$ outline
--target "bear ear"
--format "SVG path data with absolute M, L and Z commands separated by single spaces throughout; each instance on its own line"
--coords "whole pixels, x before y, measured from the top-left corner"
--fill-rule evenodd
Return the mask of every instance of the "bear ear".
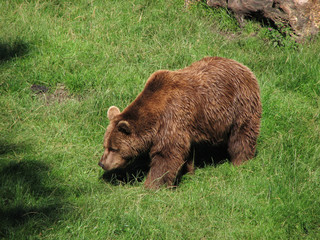
M 119 108 L 115 107 L 116 106 L 112 106 L 108 109 L 107 114 L 107 116 L 109 120 L 111 120 L 116 116 L 119 114 L 120 114 L 120 112 Z
M 130 125 L 127 121 L 123 120 L 121 121 L 117 124 L 118 131 L 119 130 L 121 132 L 127 134 L 125 135 L 129 135 L 131 134 L 131 130 Z

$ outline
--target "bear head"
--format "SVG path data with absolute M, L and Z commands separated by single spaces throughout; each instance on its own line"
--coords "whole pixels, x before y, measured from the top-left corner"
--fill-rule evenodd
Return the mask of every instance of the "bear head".
M 109 108 L 107 115 L 110 122 L 107 128 L 104 138 L 104 153 L 99 162 L 98 165 L 102 167 L 104 170 L 109 171 L 116 169 L 122 169 L 128 166 L 139 154 L 139 153 L 135 147 L 135 140 L 133 134 L 133 129 L 129 122 L 125 120 L 121 119 L 120 111 L 117 107 L 113 106 Z

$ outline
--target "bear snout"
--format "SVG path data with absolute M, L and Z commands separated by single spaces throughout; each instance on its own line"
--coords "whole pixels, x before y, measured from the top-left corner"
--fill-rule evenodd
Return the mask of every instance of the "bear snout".
M 98 165 L 104 169 L 104 164 L 101 162 L 99 162 Z

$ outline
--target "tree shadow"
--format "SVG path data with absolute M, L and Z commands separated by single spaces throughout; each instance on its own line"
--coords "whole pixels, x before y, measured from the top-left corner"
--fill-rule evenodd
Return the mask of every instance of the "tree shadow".
M 147 174 L 149 170 L 150 158 L 148 154 L 144 154 L 134 161 L 134 163 L 125 169 L 109 171 L 104 173 L 102 177 L 104 181 L 116 186 L 116 185 L 127 184 L 133 184 L 136 182 L 142 182 Z M 223 145 L 213 146 L 207 143 L 201 143 L 199 144 L 195 144 L 191 147 L 190 156 L 189 156 L 193 161 L 195 169 L 199 168 L 203 168 L 207 166 L 216 166 L 224 163 L 229 161 L 229 156 L 227 152 L 227 145 Z M 181 180 L 182 176 L 187 173 L 187 169 L 183 168 L 177 178 L 177 185 Z
M 0 63 L 11 60 L 12 59 L 17 57 L 21 57 L 25 56 L 28 52 L 29 50 L 29 46 L 24 41 L 20 40 L 17 40 L 10 44 L 11 43 L 8 43 L 0 42 Z
M 15 152 L 19 152 L 23 150 L 22 146 L 21 145 L 13 144 L 8 143 L 2 140 L 0 140 L 0 156 L 3 155 L 9 154 Z
M 42 229 L 46 229 L 59 219 L 61 215 L 65 213 L 65 207 L 66 191 L 58 186 L 48 183 L 47 179 L 50 174 L 50 167 L 44 161 L 24 159 L 19 162 L 15 160 L 10 160 L 20 151 L 24 151 L 24 146 L 11 144 L 1 141 L 0 146 L 0 176 L 0 238 L 8 238 L 21 236 L 21 234 L 29 235 L 36 234 L 41 234 Z M 7 158 L 10 161 L 2 161 Z

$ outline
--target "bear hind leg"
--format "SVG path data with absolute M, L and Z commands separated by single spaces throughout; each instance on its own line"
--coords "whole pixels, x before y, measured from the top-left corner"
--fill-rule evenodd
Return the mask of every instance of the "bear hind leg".
M 256 147 L 256 143 L 259 132 L 259 121 L 255 121 L 253 118 L 237 128 L 234 127 L 231 131 L 229 138 L 228 145 L 228 152 L 230 157 L 230 161 L 236 166 L 237 166 L 250 159 L 255 156 Z

